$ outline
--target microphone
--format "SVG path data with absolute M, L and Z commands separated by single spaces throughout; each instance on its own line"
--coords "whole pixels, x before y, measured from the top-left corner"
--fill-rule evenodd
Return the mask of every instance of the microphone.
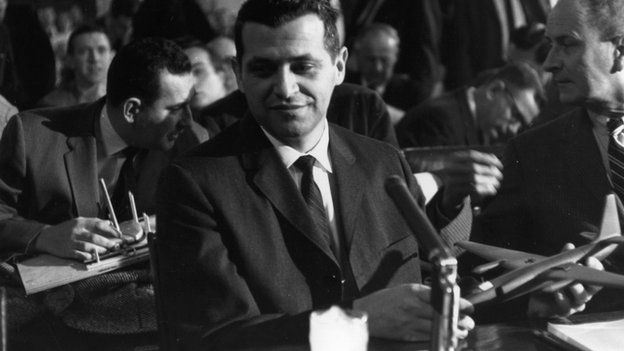
M 419 243 L 423 245 L 428 254 L 428 259 L 431 261 L 434 256 L 438 256 L 443 252 L 446 257 L 451 256 L 450 252 L 439 236 L 437 232 L 423 211 L 419 206 L 408 189 L 404 179 L 396 175 L 392 175 L 386 180 L 385 185 L 386 190 L 405 220 Z
M 404 179 L 394 174 L 386 180 L 385 186 L 386 190 L 407 223 L 417 241 L 421 243 L 428 253 L 428 257 L 433 266 L 431 290 L 431 304 L 434 312 L 431 331 L 430 350 L 443 351 L 455 351 L 458 346 L 458 332 L 457 328 L 459 317 L 459 288 L 456 283 L 457 273 L 457 261 L 440 239 L 436 230 L 418 205 L 408 189 Z

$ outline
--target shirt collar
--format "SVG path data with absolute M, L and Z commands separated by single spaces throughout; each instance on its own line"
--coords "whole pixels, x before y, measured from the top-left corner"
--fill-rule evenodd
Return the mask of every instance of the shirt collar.
M 99 122 L 100 124 L 101 138 L 100 142 L 102 143 L 103 147 L 104 155 L 109 156 L 119 152 L 129 146 L 127 144 L 115 130 L 112 125 L 109 115 L 108 116 L 106 105 L 104 105 L 102 109 Z
M 329 157 L 329 151 L 328 147 L 329 143 L 329 131 L 327 119 L 323 119 L 324 128 L 321 137 L 315 146 L 306 153 L 302 153 L 276 139 L 261 126 L 262 130 L 276 150 L 286 168 L 290 168 L 301 156 L 310 155 L 315 158 L 318 164 L 328 173 L 332 173 L 331 163 Z
M 593 125 L 594 130 L 600 134 L 609 135 L 609 132 L 607 127 L 607 123 L 610 118 L 606 116 L 598 114 L 592 111 L 588 110 L 588 114 Z

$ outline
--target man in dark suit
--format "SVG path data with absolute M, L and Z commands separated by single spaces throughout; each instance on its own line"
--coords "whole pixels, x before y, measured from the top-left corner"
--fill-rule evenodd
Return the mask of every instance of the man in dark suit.
M 395 148 L 329 124 L 326 115 L 332 90 L 343 81 L 347 52 L 337 42 L 335 22 L 337 13 L 326 0 L 274 1 L 250 0 L 239 11 L 236 30 L 237 58 L 236 70 L 240 89 L 244 92 L 250 110 L 246 117 L 177 161 L 164 172 L 159 188 L 158 215 L 158 274 L 170 339 L 184 349 L 231 349 L 240 346 L 307 341 L 309 312 L 335 304 L 367 311 L 370 335 L 405 340 L 426 339 L 431 326 L 428 288 L 420 284 L 420 273 L 418 245 L 384 189 L 386 178 L 395 173 L 403 178 L 422 205 L 422 196 L 405 161 Z M 448 203 L 443 196 L 429 208 L 430 216 L 439 227 L 445 225 L 457 212 L 456 203 Z M 466 316 L 459 325 L 464 332 L 471 328 L 472 321 Z
M 599 2 L 568 0 L 560 0 L 551 12 L 547 25 L 546 35 L 552 46 L 543 67 L 553 74 L 553 81 L 557 84 L 561 101 L 579 107 L 553 121 L 530 130 L 510 142 L 504 158 L 504 178 L 501 189 L 477 221 L 478 227 L 473 236 L 477 241 L 548 255 L 559 252 L 566 242 L 578 245 L 588 243 L 580 234 L 585 231 L 598 232 L 606 194 L 615 192 L 622 201 L 622 195 L 618 189 L 619 179 L 611 159 L 613 150 L 618 150 L 621 144 L 621 128 L 608 129 L 608 124 L 617 123 L 622 119 L 624 104 L 624 64 L 624 51 L 622 46 L 624 1 Z M 588 305 L 587 311 L 622 307 L 621 291 L 616 295 L 604 288 Z M 622 272 L 622 253 L 617 251 L 606 260 L 605 269 Z M 583 295 L 574 294 L 580 301 L 573 301 L 574 309 L 582 306 Z M 564 297 L 556 294 L 553 298 L 557 301 Z M 622 219 L 621 203 L 618 207 Z
M 439 92 L 433 92 L 431 87 L 412 79 L 406 74 L 395 73 L 395 66 L 398 61 L 400 50 L 400 39 L 396 30 L 390 25 L 382 23 L 374 23 L 361 29 L 354 42 L 353 58 L 358 72 L 348 72 L 345 80 L 351 83 L 363 85 L 377 92 L 388 106 L 393 126 L 403 117 L 406 110 L 425 100 L 431 96 L 439 94 Z
M 357 133 L 398 146 L 394 129 L 390 121 L 390 117 L 384 101 L 376 94 L 368 89 L 352 84 L 344 83 L 337 86 L 332 95 L 328 109 L 327 116 L 328 121 Z M 212 137 L 244 116 L 248 107 L 244 95 L 240 90 L 236 90 L 225 97 L 217 101 L 198 112 L 194 117 L 197 121 L 208 130 Z
M 104 199 L 97 180 L 104 179 L 114 200 L 120 199 L 119 204 L 127 204 L 127 190 L 134 192 L 139 213 L 150 210 L 157 176 L 177 142 L 191 122 L 189 103 L 192 93 L 191 65 L 183 51 L 173 43 L 158 38 L 134 42 L 117 54 L 110 67 L 106 97 L 92 104 L 63 108 L 26 111 L 11 119 L 3 135 L 0 146 L 0 249 L 3 256 L 13 253 L 26 254 L 47 253 L 56 256 L 81 260 L 92 259 L 94 252 L 102 254 L 119 245 L 123 239 L 106 218 Z M 66 310 L 62 309 L 55 312 L 71 327 L 101 333 L 110 332 L 111 321 L 101 321 L 97 315 L 82 314 L 87 320 L 75 317 L 71 307 Z M 140 311 L 138 302 L 130 308 L 126 305 L 118 314 L 134 311 L 139 314 L 128 320 L 145 319 L 123 331 L 124 334 L 155 330 L 154 310 Z M 64 349 L 77 349 L 94 346 L 89 343 L 71 344 L 72 340 L 55 335 L 62 343 L 49 343 L 44 347 Z M 103 280 L 115 281 L 115 275 L 127 284 L 127 278 L 135 276 L 125 271 L 110 273 Z M 130 213 L 117 206 L 116 210 L 119 221 L 130 219 Z M 130 289 L 137 298 L 144 297 L 143 284 Z M 153 304 L 153 294 L 148 297 Z M 124 168 L 134 170 L 125 173 Z M 82 339 L 88 334 L 79 334 Z
M 409 111 L 396 128 L 401 147 L 494 145 L 503 143 L 515 136 L 522 127 L 528 126 L 539 113 L 540 104 L 543 99 L 543 88 L 537 73 L 529 64 L 519 62 L 510 64 L 492 72 L 480 82 L 472 86 L 460 89 L 427 101 Z

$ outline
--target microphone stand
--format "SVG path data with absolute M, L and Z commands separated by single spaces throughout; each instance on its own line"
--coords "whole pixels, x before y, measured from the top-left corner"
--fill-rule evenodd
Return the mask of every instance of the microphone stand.
M 458 346 L 457 327 L 459 312 L 459 288 L 456 282 L 457 278 L 457 261 L 440 238 L 437 232 L 417 203 L 409 191 L 405 182 L 401 177 L 395 175 L 388 178 L 385 184 L 386 190 L 398 208 L 419 243 L 423 245 L 428 255 L 428 259 L 433 266 L 432 293 L 431 301 L 434 312 L 434 316 L 431 334 L 430 351 L 449 351 L 456 350 Z

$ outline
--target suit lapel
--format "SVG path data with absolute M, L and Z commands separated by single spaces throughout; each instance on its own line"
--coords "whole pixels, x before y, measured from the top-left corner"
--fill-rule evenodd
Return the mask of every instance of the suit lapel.
M 103 103 L 101 102 L 92 105 L 85 111 L 78 111 L 75 126 L 75 132 L 67 138 L 67 144 L 69 149 L 64 155 L 64 159 L 69 183 L 76 208 L 76 212 L 78 216 L 92 217 L 97 217 L 99 213 L 98 203 L 98 182 L 96 142 L 95 138 L 94 127 L 98 120 L 100 110 Z
M 310 215 L 301 195 L 288 171 L 282 162 L 270 141 L 265 137 L 257 123 L 248 115 L 241 124 L 243 139 L 247 144 L 246 151 L 242 155 L 243 166 L 251 176 L 251 180 L 256 186 L 271 203 L 274 208 L 304 236 L 321 250 L 339 266 L 337 261 L 327 244 L 321 238 Z
M 604 195 L 611 192 L 610 186 L 602 160 L 601 154 L 593 133 L 593 127 L 585 109 L 579 109 L 573 117 L 572 123 L 569 123 L 563 136 L 561 145 L 562 151 L 565 160 L 570 160 L 568 173 L 580 180 L 583 185 L 595 198 L 601 205 L 604 201 Z M 586 158 L 581 155 L 588 155 Z
M 356 161 L 356 157 L 341 137 L 335 132 L 334 128 L 330 126 L 330 138 L 329 147 L 336 186 L 337 199 L 334 199 L 334 207 L 341 213 L 343 231 L 346 247 L 346 253 L 350 252 L 350 248 L 353 240 L 353 236 L 357 228 L 358 222 L 356 221 L 363 195 L 363 191 L 367 188 L 367 181 L 364 176 L 364 172 L 355 171 L 357 167 Z

